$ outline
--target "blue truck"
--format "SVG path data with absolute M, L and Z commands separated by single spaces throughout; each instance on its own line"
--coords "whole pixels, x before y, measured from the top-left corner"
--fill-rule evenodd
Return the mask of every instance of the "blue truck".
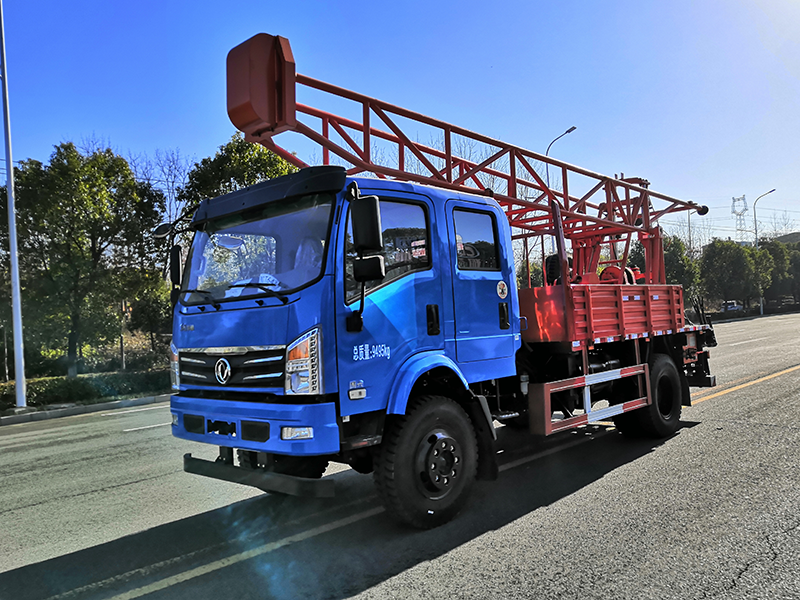
M 597 190 L 618 204 L 592 203 L 547 185 L 535 172 L 500 195 L 484 186 L 468 186 L 470 176 L 492 165 L 466 161 L 458 168 L 469 177 L 422 177 L 407 163 L 389 168 L 370 161 L 368 133 L 394 139 L 416 155 L 454 163 L 454 154 L 417 145 L 397 130 L 383 131 L 361 122 L 363 150 L 349 155 L 356 167 L 308 166 L 274 144 L 272 136 L 288 129 L 303 130 L 293 111 L 305 109 L 286 96 L 289 85 L 313 81 L 295 74 L 287 40 L 260 34 L 229 54 L 229 115 L 251 140 L 262 143 L 301 167 L 297 172 L 202 202 L 183 223 L 168 225 L 161 233 L 184 226 L 194 233 L 188 254 L 176 245 L 171 254 L 174 314 L 171 354 L 173 436 L 219 447 L 216 462 L 184 455 L 185 471 L 291 495 L 333 496 L 334 480 L 321 477 L 332 460 L 373 475 L 378 493 L 393 518 L 424 529 L 447 522 L 462 508 L 476 479 L 492 480 L 498 476 L 495 446 L 500 423 L 542 436 L 612 418 L 622 433 L 663 437 L 676 432 L 682 406 L 690 404 L 689 386 L 711 386 L 707 347 L 715 344 L 710 324 L 684 321 L 682 289 L 663 282 L 663 255 L 653 202 L 667 201 L 670 211 L 704 209 L 649 190 L 645 181 L 608 178 L 580 169 L 578 175 L 597 178 Z M 544 282 L 532 287 L 528 239 L 552 238 L 555 252 L 542 251 Z M 628 247 L 635 236 L 644 243 L 648 265 L 637 284 L 626 265 Z M 566 173 L 577 168 L 519 149 L 520 156 L 548 162 Z M 281 78 L 270 75 L 266 101 L 260 71 L 274 69 L 276 52 Z M 538 190 L 541 199 L 531 202 L 515 194 L 520 184 Z M 326 132 L 314 139 L 343 157 L 349 151 L 333 144 Z M 370 99 L 374 111 L 401 110 Z M 524 265 L 514 258 L 524 246 Z

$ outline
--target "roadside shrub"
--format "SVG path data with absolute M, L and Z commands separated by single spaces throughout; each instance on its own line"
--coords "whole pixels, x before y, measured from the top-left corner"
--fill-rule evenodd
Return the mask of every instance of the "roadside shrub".
M 169 373 L 166 369 L 157 371 L 121 372 L 81 375 L 73 379 L 62 377 L 50 377 L 27 380 L 26 397 L 28 406 L 39 407 L 62 403 L 79 403 L 109 397 L 136 394 L 152 394 L 166 391 L 170 388 Z M 0 383 L 0 411 L 15 407 L 15 382 Z

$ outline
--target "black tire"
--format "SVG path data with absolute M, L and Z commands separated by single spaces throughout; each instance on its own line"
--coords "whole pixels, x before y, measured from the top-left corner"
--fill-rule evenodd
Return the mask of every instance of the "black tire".
M 667 354 L 655 354 L 650 367 L 650 387 L 653 403 L 635 412 L 639 426 L 643 434 L 649 437 L 660 438 L 670 436 L 678 429 L 682 408 L 682 390 L 680 376 L 673 360 Z
M 612 417 L 612 419 L 617 430 L 626 437 L 642 437 L 642 432 L 638 422 L 637 416 L 634 411 L 620 414 Z
M 387 422 L 384 440 L 375 456 L 374 480 L 379 494 L 390 516 L 396 520 L 420 529 L 430 529 L 451 520 L 464 506 L 476 477 L 478 452 L 476 437 L 471 421 L 462 407 L 449 398 L 438 396 L 421 396 L 411 402 L 405 416 L 396 417 Z
M 635 410 L 617 415 L 612 418 L 616 428 L 623 436 L 634 438 L 643 436 Z M 638 397 L 638 386 L 633 378 L 615 380 L 612 387 L 610 404 L 619 404 L 633 398 Z
M 616 427 L 626 437 L 641 437 L 662 438 L 673 434 L 678 429 L 682 407 L 682 389 L 680 375 L 674 362 L 667 354 L 655 354 L 650 366 L 650 389 L 653 401 L 651 405 L 612 417 Z

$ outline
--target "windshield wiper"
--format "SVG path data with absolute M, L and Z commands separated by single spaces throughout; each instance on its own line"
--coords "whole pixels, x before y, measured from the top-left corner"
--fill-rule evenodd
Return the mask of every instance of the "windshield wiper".
M 219 304 L 212 292 L 206 290 L 198 289 L 187 289 L 185 290 L 181 290 L 181 293 L 195 293 L 200 295 L 204 297 L 208 303 L 209 303 L 217 310 L 221 309 L 221 304 Z
M 269 286 L 275 284 L 266 284 L 254 282 L 246 282 L 248 283 L 236 284 L 229 284 L 226 289 L 237 288 L 258 288 L 270 296 L 279 298 L 285 306 L 289 300 L 287 296 L 283 293 L 273 290 Z

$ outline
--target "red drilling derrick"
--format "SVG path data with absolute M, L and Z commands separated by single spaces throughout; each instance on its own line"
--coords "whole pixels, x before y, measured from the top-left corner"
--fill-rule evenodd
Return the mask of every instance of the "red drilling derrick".
M 409 181 L 461 192 L 491 196 L 502 206 L 514 231 L 513 239 L 523 239 L 527 257 L 529 237 L 540 237 L 544 256 L 544 236 L 554 235 L 561 264 L 567 264 L 566 240 L 570 241 L 572 251 L 570 283 L 596 284 L 605 269 L 603 280 L 627 284 L 631 276 L 625 270 L 632 241 L 637 238 L 644 246 L 646 267 L 641 282 L 648 284 L 665 284 L 662 240 L 658 222 L 664 215 L 692 210 L 704 215 L 708 208 L 650 190 L 646 179 L 608 177 L 418 113 L 296 73 L 293 55 L 287 39 L 260 33 L 233 49 L 228 56 L 228 112 L 233 123 L 244 132 L 247 140 L 261 144 L 298 167 L 309 166 L 292 153 L 277 145 L 273 137 L 290 130 L 320 144 L 323 164 L 330 164 L 332 153 L 345 164 L 349 175 L 367 173 L 377 177 Z M 311 90 L 327 104 L 351 103 L 360 119 L 350 119 L 296 101 L 296 94 Z M 433 147 L 413 140 L 420 127 L 435 131 L 442 147 Z M 547 184 L 540 171 L 543 167 L 560 176 L 560 189 Z M 388 161 L 386 152 L 375 152 L 378 143 L 394 149 Z M 469 153 L 457 152 L 456 148 L 469 148 Z M 462 154 L 480 155 L 478 160 Z

